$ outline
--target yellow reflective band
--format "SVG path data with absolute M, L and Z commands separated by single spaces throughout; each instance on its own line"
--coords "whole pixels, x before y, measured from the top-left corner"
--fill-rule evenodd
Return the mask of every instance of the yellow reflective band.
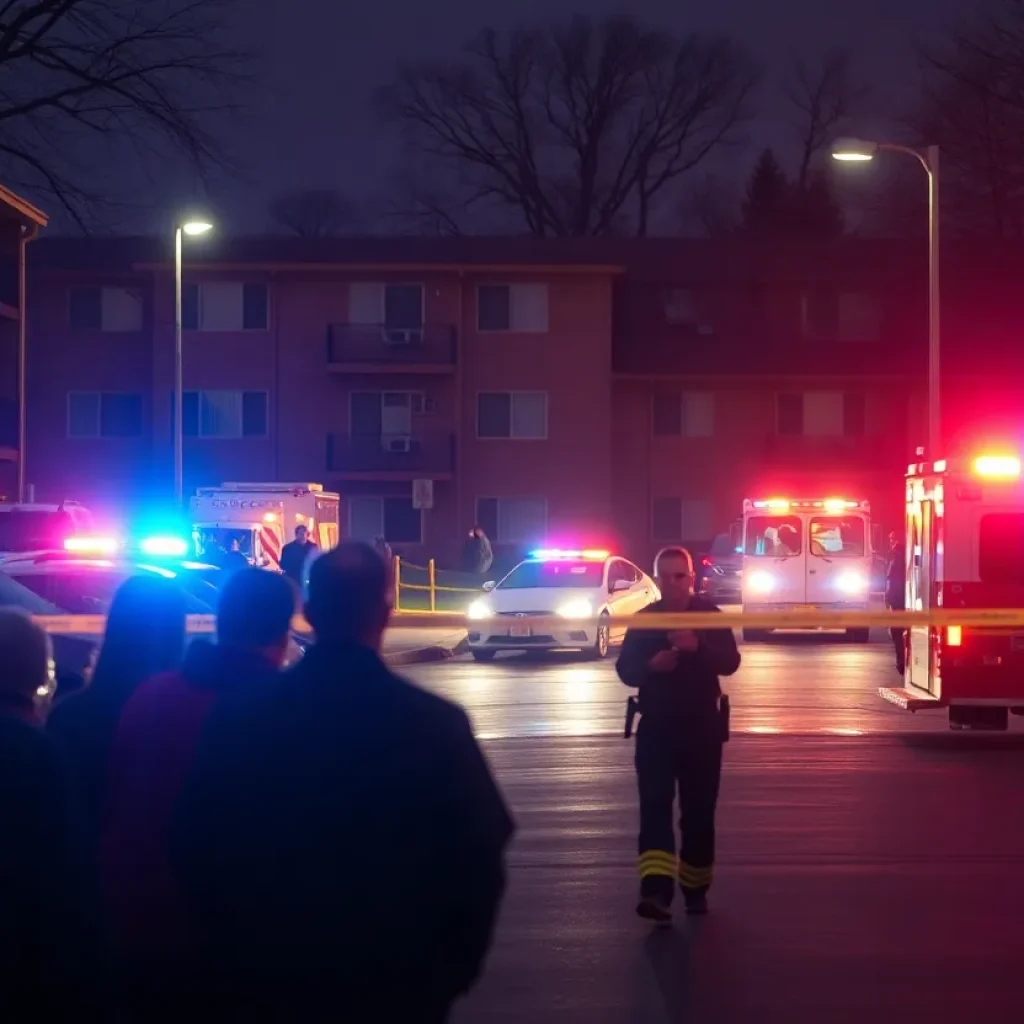
M 652 876 L 665 877 L 672 879 L 676 877 L 675 869 L 666 865 L 654 864 L 642 865 L 639 870 L 639 875 L 641 879 Z
M 681 884 L 687 887 L 699 887 L 705 885 L 709 885 L 713 879 L 713 866 L 699 868 L 680 862 L 678 872 L 679 879 Z
M 640 877 L 659 876 L 674 878 L 677 871 L 677 861 L 675 855 L 662 850 L 649 850 L 638 856 L 638 868 Z
M 638 856 L 638 863 L 643 864 L 649 862 L 659 862 L 671 864 L 674 870 L 678 862 L 675 854 L 664 850 L 648 850 Z

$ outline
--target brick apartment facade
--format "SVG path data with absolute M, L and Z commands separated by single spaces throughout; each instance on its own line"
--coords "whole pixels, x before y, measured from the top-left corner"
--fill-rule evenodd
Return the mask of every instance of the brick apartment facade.
M 343 494 L 343 532 L 368 537 L 383 531 L 398 551 L 452 561 L 468 526 L 478 520 L 509 551 L 542 541 L 614 544 L 645 564 L 665 541 L 704 542 L 738 516 L 744 496 L 784 492 L 867 496 L 887 526 L 900 516 L 903 470 L 924 435 L 925 327 L 924 248 L 915 244 L 859 240 L 803 247 L 668 240 L 612 242 L 469 239 L 271 240 L 186 241 L 184 405 L 186 487 L 236 480 L 318 481 Z M 172 461 L 173 285 L 169 246 L 132 238 L 38 242 L 31 253 L 28 472 L 40 498 L 74 497 L 101 507 L 134 508 L 168 493 Z M 979 410 L 1012 414 L 1022 394 L 1018 338 L 1024 315 L 1003 253 L 947 264 L 944 340 L 946 422 L 964 423 Z M 432 489 L 432 508 L 415 510 L 412 493 Z

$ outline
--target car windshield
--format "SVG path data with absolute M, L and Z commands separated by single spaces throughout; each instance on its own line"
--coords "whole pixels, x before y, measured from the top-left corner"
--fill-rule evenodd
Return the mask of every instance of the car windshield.
M 708 554 L 714 556 L 726 556 L 738 553 L 737 546 L 729 534 L 717 534 L 712 543 Z
M 74 524 L 70 516 L 62 511 L 11 509 L 0 514 L 0 552 L 21 552 L 62 549 L 66 539 L 74 534 Z
M 54 599 L 57 606 L 67 614 L 90 615 L 106 614 L 117 590 L 123 582 L 133 575 L 150 572 L 157 575 L 165 575 L 155 570 L 139 567 L 138 571 L 126 569 L 103 569 L 71 571 L 54 576 Z M 192 614 L 211 614 L 216 606 L 197 597 L 186 584 L 182 588 L 185 595 L 187 613 Z
M 59 609 L 53 604 L 28 587 L 22 582 L 5 574 L 0 574 L 0 605 L 18 608 L 32 615 L 50 615 L 59 614 Z
M 520 564 L 498 584 L 499 589 L 566 588 L 578 587 L 582 588 L 599 587 L 603 581 L 603 562 L 588 561 L 551 560 L 553 561 L 527 561 Z

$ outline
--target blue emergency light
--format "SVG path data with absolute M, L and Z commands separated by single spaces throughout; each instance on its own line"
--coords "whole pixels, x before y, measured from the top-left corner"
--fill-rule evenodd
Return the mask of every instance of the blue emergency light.
M 605 561 L 611 554 L 606 550 L 575 550 L 553 549 L 540 549 L 530 553 L 530 558 L 539 561 L 570 560 Z
M 158 535 L 144 538 L 140 541 L 139 546 L 140 551 L 148 556 L 161 557 L 183 558 L 189 553 L 189 545 L 187 541 L 179 537 Z

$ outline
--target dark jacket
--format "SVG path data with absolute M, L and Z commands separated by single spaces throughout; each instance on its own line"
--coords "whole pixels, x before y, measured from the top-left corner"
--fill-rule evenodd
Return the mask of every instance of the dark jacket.
M 282 573 L 301 586 L 303 582 L 303 573 L 307 559 L 316 549 L 316 545 L 309 541 L 301 543 L 295 539 L 284 545 L 281 555 L 280 566 Z
M 639 687 L 640 709 L 646 721 L 662 720 L 679 729 L 714 727 L 721 690 L 718 677 L 732 675 L 740 666 L 740 655 L 731 628 L 711 628 L 698 630 L 699 647 L 695 652 L 680 652 L 676 670 L 669 672 L 654 672 L 649 667 L 652 658 L 660 651 L 670 649 L 669 630 L 631 629 L 627 631 L 616 666 L 619 677 L 627 686 Z M 695 595 L 688 610 L 712 615 L 720 611 L 715 605 Z M 653 613 L 666 611 L 660 600 L 644 610 Z
M 41 1020 L 97 1021 L 101 1018 L 105 960 L 96 881 L 66 767 L 54 741 L 22 714 L 0 713 L 0 960 L 3 976 L 3 999 L 12 1020 L 27 1012 Z
M 462 559 L 462 567 L 465 572 L 478 575 L 487 572 L 493 562 L 493 552 L 489 539 L 485 536 L 469 536 L 464 545 Z
M 898 610 L 903 610 L 905 605 L 906 555 L 906 549 L 903 544 L 899 544 L 890 551 L 889 560 L 887 564 L 886 573 L 885 601 L 888 608 Z
M 182 671 L 160 675 L 142 684 L 126 704 L 119 723 L 110 758 L 108 815 L 102 832 L 101 861 L 105 893 L 118 941 L 140 957 L 162 949 L 180 949 L 186 944 L 189 930 L 177 882 L 171 870 L 168 847 L 171 822 L 214 701 L 224 694 L 269 685 L 279 673 L 259 654 L 197 641 L 190 646 Z
M 175 842 L 177 862 L 204 935 L 212 985 L 242 1013 L 262 1013 L 261 1021 L 318 1019 L 326 1005 L 349 1007 L 356 1018 L 369 1006 L 377 1020 L 443 1021 L 452 1002 L 471 987 L 481 971 L 504 886 L 503 852 L 514 830 L 512 822 L 462 710 L 393 676 L 373 651 L 356 647 L 330 649 L 319 644 L 261 700 L 222 705 L 210 722 L 180 814 Z

